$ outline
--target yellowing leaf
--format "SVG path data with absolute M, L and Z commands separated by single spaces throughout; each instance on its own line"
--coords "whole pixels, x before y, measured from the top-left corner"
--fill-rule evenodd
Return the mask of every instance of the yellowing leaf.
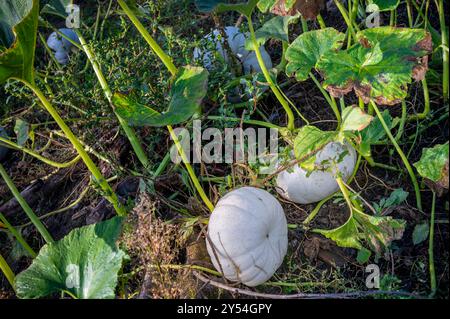
M 367 114 L 362 110 L 358 107 L 354 106 L 351 106 L 344 109 L 342 113 L 342 131 L 361 131 L 367 127 L 373 120 L 373 116 Z
M 407 96 L 407 86 L 411 83 L 412 79 L 419 80 L 423 79 L 428 68 L 428 55 L 432 48 L 431 37 L 429 33 L 421 29 L 396 28 L 388 27 L 380 27 L 361 31 L 356 35 L 360 42 L 344 51 L 327 51 L 318 62 L 315 67 L 323 74 L 325 80 L 322 85 L 335 97 L 341 97 L 348 93 L 353 91 L 367 103 L 372 100 L 381 105 L 393 105 L 401 102 Z

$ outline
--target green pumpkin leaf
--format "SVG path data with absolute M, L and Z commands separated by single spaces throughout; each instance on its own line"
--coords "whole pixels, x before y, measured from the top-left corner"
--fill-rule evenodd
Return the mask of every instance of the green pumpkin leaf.
M 361 141 L 359 145 L 361 152 L 363 156 L 371 156 L 371 146 L 376 143 L 382 140 L 386 135 L 386 133 L 378 117 L 375 117 L 371 122 L 365 129 L 361 131 Z M 393 127 L 392 122 L 392 118 L 388 110 L 384 110 L 382 113 L 382 116 L 388 127 L 391 128 Z
M 398 6 L 400 4 L 400 0 L 370 0 L 370 2 L 376 4 L 378 7 L 380 12 L 387 11 L 395 10 Z
M 14 127 L 14 131 L 16 135 L 17 139 L 17 144 L 21 146 L 24 146 L 29 137 L 29 129 L 30 127 L 29 123 L 21 119 L 17 119 Z
M 431 37 L 429 33 L 421 29 L 396 28 L 388 27 L 380 27 L 360 31 L 357 35 L 359 42 L 347 50 L 343 51 L 329 51 L 323 55 L 316 65 L 317 69 L 321 71 L 325 79 L 322 85 L 335 97 L 341 97 L 353 90 L 360 97 L 367 103 L 372 99 L 378 104 L 385 105 L 393 105 L 401 102 L 407 95 L 407 86 L 411 83 L 413 77 L 416 81 L 423 79 L 428 68 L 428 55 L 432 49 Z
M 294 141 L 294 149 L 295 157 L 300 160 L 313 155 L 327 144 L 335 139 L 337 135 L 337 133 L 333 131 L 323 131 L 318 128 L 314 126 L 305 126 L 298 130 L 298 134 Z
M 0 15 L 1 27 L 0 36 L 2 36 L 0 48 L 0 84 L 13 76 L 22 79 L 32 83 L 34 82 L 33 70 L 39 11 L 39 0 L 2 0 L 0 3 Z
M 195 3 L 200 12 L 209 13 L 214 12 L 219 13 L 229 11 L 236 11 L 247 16 L 250 16 L 257 4 L 258 0 L 243 1 L 236 3 L 232 3 L 228 0 L 194 0 Z
M 39 298 L 63 291 L 68 291 L 76 297 L 82 299 L 99 299 L 114 298 L 118 271 L 120 270 L 125 253 L 118 249 L 115 242 L 120 234 L 122 222 L 122 217 L 116 217 L 107 221 L 75 229 L 58 242 L 44 245 L 29 268 L 17 275 L 15 285 L 17 296 L 21 298 Z
M 370 144 L 378 142 L 383 139 L 387 135 L 382 125 L 380 120 L 376 116 L 372 121 L 365 129 L 361 131 L 362 141 Z M 383 118 L 389 128 L 392 128 L 392 117 L 387 109 L 382 112 Z
M 332 28 L 325 28 L 327 29 L 316 30 L 303 33 L 293 41 L 286 52 L 286 59 L 288 63 L 286 68 L 286 72 L 289 76 L 295 74 L 296 79 L 300 81 L 307 80 L 312 68 L 314 68 L 318 60 L 327 52 L 340 49 L 342 46 L 346 35 Z
M 358 107 L 354 106 L 351 106 L 344 109 L 342 113 L 342 122 L 341 131 L 361 131 L 367 127 L 373 120 L 373 116 L 367 114 L 362 110 Z
M 362 255 L 358 254 L 358 260 L 362 262 L 368 260 L 367 252 L 368 248 L 379 256 L 388 248 L 393 240 L 397 240 L 402 238 L 406 223 L 402 220 L 398 220 L 388 216 L 371 216 L 353 209 L 349 218 L 341 227 L 330 230 L 315 229 L 314 232 L 319 233 L 332 240 L 340 247 L 353 248 L 357 249 L 361 252 L 362 250 Z
M 271 19 L 263 25 L 260 29 L 256 30 L 255 35 L 257 40 L 258 46 L 264 45 L 269 39 L 275 39 L 280 40 L 285 42 L 289 42 L 289 38 L 288 34 L 289 24 L 296 21 L 299 18 L 296 16 L 288 16 L 284 17 L 280 16 L 276 16 Z M 248 50 L 254 50 L 253 45 L 251 39 L 247 39 L 244 47 Z
M 132 126 L 163 126 L 179 124 L 188 120 L 195 114 L 199 113 L 201 109 L 201 103 L 207 92 L 208 73 L 204 68 L 189 66 L 181 67 L 175 78 L 170 91 L 170 102 L 167 111 L 163 113 L 159 113 L 153 109 L 137 102 L 123 94 L 115 93 L 113 97 L 113 103 L 116 108 L 116 112 Z
M 442 181 L 444 185 L 448 190 L 448 175 L 449 153 L 449 142 L 441 145 L 436 145 L 431 148 L 423 148 L 421 159 L 417 162 L 414 165 L 421 176 L 430 180 L 437 183 Z
M 415 245 L 417 245 L 423 242 L 428 238 L 429 234 L 429 223 L 427 222 L 425 222 L 421 224 L 417 224 L 414 229 L 412 237 L 414 246 Z
M 389 208 L 395 207 L 403 203 L 407 198 L 409 194 L 409 193 L 405 191 L 401 188 L 398 188 L 393 191 L 390 195 L 390 196 L 386 198 L 382 198 L 379 202 L 380 203 L 373 203 L 373 206 L 378 214 L 381 215 L 383 214 L 383 211 Z
M 407 197 L 408 197 L 409 193 L 405 191 L 401 188 L 397 188 L 399 189 L 395 189 L 385 201 L 383 207 L 385 209 L 390 207 L 394 207 L 399 205 L 405 201 L 406 201 Z
M 40 13 L 43 14 L 49 14 L 58 16 L 62 18 L 66 18 L 68 15 L 67 11 L 66 13 L 66 8 L 70 5 L 71 5 L 75 4 L 73 0 L 49 0 L 42 8 Z
M 364 248 L 360 248 L 362 249 L 358 250 L 357 258 L 357 262 L 361 264 L 364 264 L 368 262 L 372 254 L 370 250 Z

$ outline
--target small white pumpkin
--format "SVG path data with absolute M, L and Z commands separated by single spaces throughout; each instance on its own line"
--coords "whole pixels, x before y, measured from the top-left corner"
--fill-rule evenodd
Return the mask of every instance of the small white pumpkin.
M 322 150 L 317 153 L 315 163 L 317 165 L 326 162 L 337 161 L 342 153 L 346 150 L 349 152 L 344 157 L 341 162 L 337 163 L 336 167 L 332 167 L 332 172 L 320 170 L 314 171 L 308 175 L 306 170 L 297 165 L 278 174 L 276 181 L 276 188 L 279 194 L 290 201 L 302 204 L 308 204 L 317 202 L 338 191 L 339 187 L 335 179 L 338 170 L 346 182 L 351 175 L 355 167 L 357 158 L 355 149 L 347 144 L 344 145 L 338 142 L 331 142 L 325 146 Z M 326 166 L 332 164 L 324 164 Z
M 226 194 L 217 204 L 210 218 L 208 227 L 207 249 L 215 268 L 229 280 L 239 282 L 252 287 L 263 283 L 271 277 L 282 263 L 287 251 L 288 242 L 287 233 L 287 224 L 283 209 L 278 201 L 269 192 L 253 187 L 242 187 Z
M 71 42 L 66 39 L 56 32 L 50 34 L 47 40 L 47 46 L 55 52 L 55 58 L 60 64 L 65 65 L 69 62 L 69 53 L 74 46 Z M 79 39 L 75 32 L 71 29 L 66 28 L 62 28 L 57 31 L 63 34 L 74 42 L 79 43 Z
M 239 59 L 243 66 L 245 75 L 254 72 L 261 72 L 261 70 L 254 51 L 249 51 L 245 49 L 245 44 L 246 40 L 249 36 L 248 33 L 244 33 L 240 32 L 239 28 L 232 26 L 226 26 L 224 29 L 230 49 L 235 56 Z M 228 55 L 223 45 L 224 40 L 221 36 L 220 31 L 217 29 L 203 38 L 209 41 L 215 43 L 216 49 L 222 58 L 228 63 L 229 59 Z M 213 61 L 214 53 L 210 51 L 204 52 L 199 48 L 194 48 L 194 59 L 202 61 L 203 66 L 209 70 L 211 70 L 213 66 Z M 260 51 L 265 65 L 269 70 L 273 65 L 271 59 L 264 46 L 260 46 Z
M 61 65 L 65 65 L 68 64 L 69 60 L 69 53 L 67 51 L 61 50 L 60 51 L 56 51 L 54 54 L 55 58 Z

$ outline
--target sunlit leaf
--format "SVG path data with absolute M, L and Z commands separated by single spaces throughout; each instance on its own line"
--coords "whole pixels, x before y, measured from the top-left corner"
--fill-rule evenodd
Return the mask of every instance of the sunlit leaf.
M 332 131 L 323 131 L 318 128 L 314 126 L 305 126 L 298 130 L 298 134 L 294 141 L 294 151 L 296 159 L 303 159 L 306 157 L 311 156 L 321 149 L 327 144 L 336 138 L 337 133 Z
M 288 62 L 286 69 L 286 73 L 289 75 L 295 75 L 298 81 L 303 81 L 307 79 L 311 71 L 315 66 L 318 60 L 327 52 L 331 50 L 337 50 L 341 48 L 346 35 L 332 28 L 325 28 L 327 29 L 316 30 L 303 33 L 291 43 L 286 53 L 286 58 Z
M 114 298 L 118 271 L 120 270 L 125 253 L 116 247 L 116 242 L 121 230 L 122 218 L 116 217 L 108 221 L 75 229 L 62 239 L 57 242 L 43 246 L 38 255 L 29 268 L 16 276 L 16 293 L 19 298 L 36 298 L 45 297 L 63 291 L 68 291 L 76 297 L 82 299 L 93 299 Z
M 361 212 L 354 210 L 350 215 L 349 219 L 341 226 L 335 229 L 329 230 L 316 229 L 313 231 L 319 233 L 332 240 L 340 247 L 354 248 L 364 252 L 364 258 L 359 258 L 360 262 L 368 259 L 367 252 L 368 248 L 379 256 L 390 246 L 391 242 L 402 238 L 406 223 L 402 220 L 398 220 L 388 216 L 383 217 L 377 216 L 371 216 Z
M 351 106 L 344 109 L 342 113 L 342 125 L 341 129 L 344 131 L 361 131 L 367 127 L 371 122 L 373 120 L 373 116 L 369 115 L 362 110 L 358 107 L 354 106 Z
M 442 188 L 449 189 L 449 142 L 441 145 L 436 145 L 431 148 L 423 148 L 421 159 L 417 162 L 414 165 L 421 176 L 433 182 L 438 186 Z
M 116 93 L 113 98 L 113 102 L 116 108 L 117 113 L 132 126 L 162 126 L 179 124 L 188 120 L 195 114 L 199 113 L 201 109 L 201 103 L 207 92 L 208 73 L 205 69 L 200 67 L 187 66 L 181 68 L 173 81 L 170 93 L 170 101 L 169 106 L 166 112 L 160 113 L 151 108 L 137 102 L 125 95 Z
M 334 97 L 341 97 L 349 92 L 353 91 L 367 103 L 372 99 L 378 104 L 385 105 L 393 105 L 401 102 L 407 95 L 407 88 L 413 79 L 418 80 L 423 79 L 428 68 L 428 55 L 432 48 L 431 37 L 429 33 L 421 29 L 396 28 L 388 27 L 380 27 L 361 31 L 357 35 L 359 42 L 347 50 L 339 51 L 327 51 L 317 63 L 316 67 L 325 77 L 324 86 Z

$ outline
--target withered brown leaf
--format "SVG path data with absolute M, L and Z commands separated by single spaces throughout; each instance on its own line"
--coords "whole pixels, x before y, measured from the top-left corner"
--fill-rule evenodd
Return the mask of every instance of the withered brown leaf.
M 297 0 L 291 9 L 286 9 L 286 0 L 279 0 L 274 6 L 271 11 L 272 13 L 283 16 L 293 16 L 299 13 L 307 20 L 314 20 L 320 12 L 324 7 L 324 0 Z

